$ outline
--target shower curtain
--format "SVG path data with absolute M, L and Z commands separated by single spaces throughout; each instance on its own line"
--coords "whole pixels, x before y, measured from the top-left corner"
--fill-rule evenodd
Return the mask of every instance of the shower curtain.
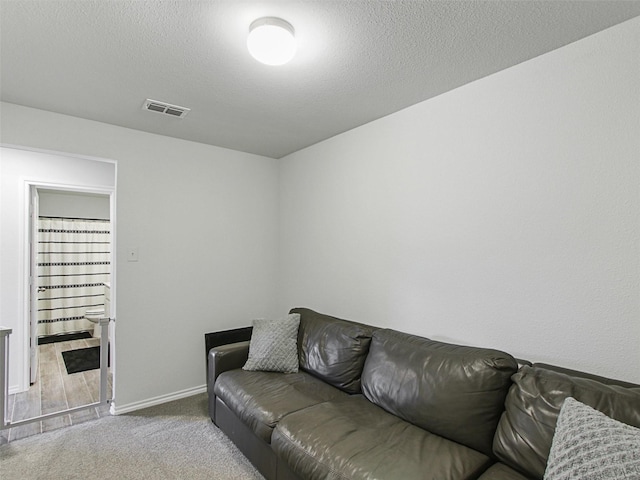
M 38 234 L 38 262 L 37 266 L 38 284 L 38 336 L 84 331 L 93 331 L 94 324 L 84 318 L 86 309 L 104 308 L 104 283 L 110 281 L 110 252 L 111 246 L 110 221 L 104 220 L 39 217 Z

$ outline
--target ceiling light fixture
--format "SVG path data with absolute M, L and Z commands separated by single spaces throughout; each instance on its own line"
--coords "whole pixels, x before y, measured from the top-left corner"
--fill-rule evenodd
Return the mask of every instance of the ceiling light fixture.
M 296 49 L 295 32 L 293 26 L 284 20 L 274 17 L 264 17 L 256 20 L 250 25 L 250 32 L 247 41 L 247 47 L 249 51 L 254 58 L 262 63 L 269 65 L 282 65 L 290 61 L 296 53 Z

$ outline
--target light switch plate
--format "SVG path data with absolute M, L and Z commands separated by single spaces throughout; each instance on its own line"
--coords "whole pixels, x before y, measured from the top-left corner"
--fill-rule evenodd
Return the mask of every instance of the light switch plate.
M 137 247 L 135 248 L 129 248 L 127 251 L 127 261 L 130 262 L 137 262 L 138 260 L 138 249 Z

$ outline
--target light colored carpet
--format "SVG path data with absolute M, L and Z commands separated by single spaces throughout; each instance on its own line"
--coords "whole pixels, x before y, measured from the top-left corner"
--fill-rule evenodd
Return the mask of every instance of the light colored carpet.
M 0 446 L 0 477 L 7 479 L 132 479 L 239 479 L 263 480 L 263 478 L 230 441 L 211 421 L 207 412 L 207 394 L 201 394 L 184 399 L 118 416 L 109 416 L 85 423 L 29 437 Z

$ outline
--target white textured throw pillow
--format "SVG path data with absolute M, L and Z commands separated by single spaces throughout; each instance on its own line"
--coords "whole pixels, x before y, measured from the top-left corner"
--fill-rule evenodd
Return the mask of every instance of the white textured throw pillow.
M 293 373 L 298 372 L 299 364 L 297 346 L 297 340 L 300 318 L 300 314 L 289 314 L 285 319 L 275 320 L 258 319 L 253 321 L 253 329 L 249 349 L 248 359 L 243 368 L 244 370 L 257 371 L 271 371 L 287 373 Z
M 608 417 L 604 414 L 568 396 L 561 407 L 543 480 L 640 480 L 640 429 L 622 423 Z

